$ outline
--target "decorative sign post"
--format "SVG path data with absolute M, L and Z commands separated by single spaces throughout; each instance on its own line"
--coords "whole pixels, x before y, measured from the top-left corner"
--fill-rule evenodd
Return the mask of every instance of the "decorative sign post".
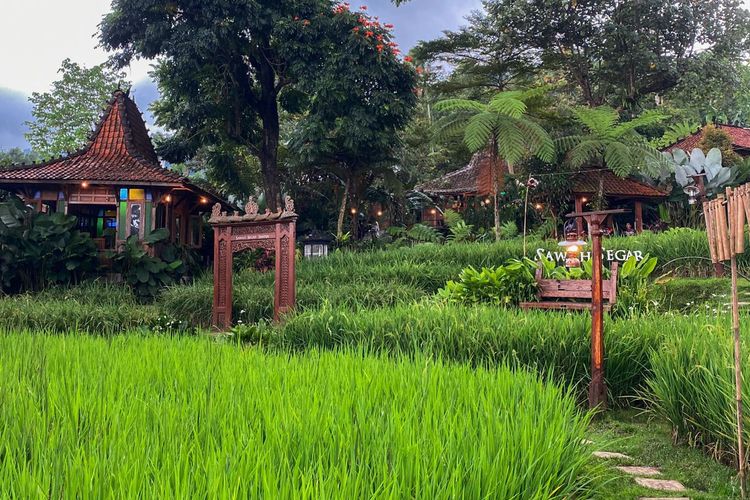
M 746 463 L 743 436 L 743 418 L 740 329 L 739 320 L 739 306 L 737 286 L 738 275 L 736 255 L 744 253 L 745 247 L 744 230 L 745 222 L 750 220 L 750 183 L 733 189 L 726 188 L 726 198 L 720 196 L 715 200 L 704 202 L 703 206 L 711 259 L 715 265 L 729 260 L 731 271 L 732 323 L 734 347 L 736 415 L 738 447 L 738 469 L 742 499 L 746 498 Z
M 607 390 L 604 378 L 603 300 L 602 265 L 602 225 L 609 215 L 628 212 L 622 209 L 585 212 L 568 213 L 567 218 L 582 218 L 587 222 L 592 241 L 592 305 L 591 310 L 592 320 L 591 343 L 591 381 L 589 389 L 589 408 L 601 410 L 606 409 L 607 401 Z
M 246 214 L 242 216 L 235 212 L 233 216 L 221 211 L 221 204 L 214 205 L 209 223 L 214 227 L 214 290 L 212 320 L 212 326 L 222 331 L 229 329 L 232 324 L 232 272 L 233 254 L 242 250 L 260 248 L 275 251 L 275 261 L 274 320 L 278 322 L 283 314 L 294 308 L 296 297 L 295 257 L 296 247 L 296 225 L 297 215 L 294 211 L 294 203 L 290 197 L 286 197 L 283 210 L 273 213 L 267 210 L 264 214 L 258 214 L 258 205 L 251 199 L 245 207 Z

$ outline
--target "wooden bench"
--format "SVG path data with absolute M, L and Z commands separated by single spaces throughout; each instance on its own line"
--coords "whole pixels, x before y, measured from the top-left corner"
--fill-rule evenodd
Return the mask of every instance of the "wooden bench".
M 520 304 L 522 309 L 530 309 L 534 308 L 547 309 L 578 310 L 584 310 L 591 309 L 592 281 L 583 279 L 571 280 L 544 279 L 542 265 L 536 271 L 537 292 L 538 302 L 524 302 Z M 611 279 L 602 280 L 603 302 L 603 310 L 609 310 L 616 303 L 617 289 L 618 263 L 614 261 L 611 266 Z

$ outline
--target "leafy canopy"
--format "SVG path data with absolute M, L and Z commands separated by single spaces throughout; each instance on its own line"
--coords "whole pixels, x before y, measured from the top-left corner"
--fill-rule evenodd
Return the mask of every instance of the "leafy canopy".
M 29 130 L 25 135 L 34 152 L 43 157 L 56 157 L 68 152 L 76 151 L 85 145 L 93 128 L 97 123 L 105 105 L 117 88 L 128 85 L 124 73 L 113 70 L 104 65 L 99 65 L 88 68 L 65 58 L 57 72 L 63 76 L 54 82 L 50 91 L 42 93 L 34 92 L 29 99 L 33 105 L 32 114 L 34 120 L 25 123 Z

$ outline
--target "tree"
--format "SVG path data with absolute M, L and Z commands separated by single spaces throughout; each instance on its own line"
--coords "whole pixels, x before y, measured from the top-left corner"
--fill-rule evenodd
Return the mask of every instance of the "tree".
M 34 152 L 43 157 L 56 157 L 68 152 L 76 151 L 85 145 L 94 126 L 98 123 L 103 109 L 117 87 L 127 86 L 124 73 L 113 70 L 104 65 L 98 65 L 88 68 L 66 58 L 57 72 L 63 76 L 54 82 L 50 91 L 42 93 L 34 92 L 29 99 L 33 106 L 32 115 L 34 120 L 26 123 L 29 130 L 25 137 Z
M 650 110 L 629 121 L 621 122 L 618 111 L 605 106 L 593 108 L 580 107 L 573 110 L 575 119 L 584 129 L 582 133 L 565 136 L 557 141 L 559 148 L 566 153 L 566 161 L 574 168 L 591 167 L 599 170 L 599 188 L 596 203 L 599 207 L 603 202 L 603 171 L 605 167 L 621 177 L 625 177 L 634 173 L 654 173 L 667 163 L 659 151 L 652 147 L 644 137 L 636 130 L 662 121 L 665 117 L 656 111 Z
M 733 74 L 749 46 L 748 34 L 750 14 L 735 0 L 677 1 L 647 0 L 620 1 L 615 0 L 483 0 L 484 13 L 469 18 L 469 26 L 457 33 L 447 33 L 441 40 L 424 46 L 438 57 L 449 61 L 453 58 L 459 71 L 469 68 L 476 75 L 486 71 L 485 81 L 501 81 L 509 73 L 507 64 L 531 66 L 539 73 L 562 72 L 568 81 L 576 87 L 582 102 L 590 106 L 607 104 L 630 109 L 640 107 L 645 96 L 663 94 L 677 85 L 684 74 L 700 62 L 700 58 L 721 60 L 721 74 Z M 515 57 L 486 57 L 505 53 Z M 488 40 L 484 46 L 475 42 L 480 40 Z
M 388 180 L 397 185 L 394 167 L 399 140 L 399 132 L 409 123 L 416 101 L 414 90 L 417 75 L 412 64 L 398 60 L 399 50 L 391 38 L 390 29 L 361 12 L 352 13 L 340 6 L 326 28 L 331 49 L 322 55 L 312 56 L 297 71 L 301 77 L 296 89 L 312 97 L 294 132 L 290 149 L 296 150 L 307 165 L 316 165 L 339 180 L 344 186 L 338 210 L 337 235 L 342 236 L 344 219 L 348 202 L 355 207 L 368 187 L 378 178 Z M 300 41 L 303 46 L 315 44 L 316 34 L 307 32 Z
M 500 190 L 500 160 L 504 161 L 510 173 L 514 174 L 514 166 L 530 154 L 538 157 L 544 161 L 553 161 L 555 154 L 554 143 L 546 131 L 527 114 L 527 103 L 546 90 L 539 88 L 525 91 L 507 91 L 496 94 L 488 104 L 468 99 L 451 99 L 439 102 L 435 109 L 451 114 L 442 125 L 444 130 L 448 131 L 462 129 L 467 147 L 474 153 L 489 147 L 492 160 L 492 171 L 494 190 L 494 226 L 496 239 L 500 239 L 500 222 L 498 197 Z
M 330 41 L 340 36 L 328 30 L 341 26 L 331 21 L 344 7 L 329 0 L 216 0 L 197 2 L 186 0 L 145 0 L 138 2 L 114 0 L 111 11 L 101 24 L 101 39 L 104 46 L 117 52 L 117 59 L 122 65 L 134 57 L 154 58 L 160 60 L 156 73 L 162 98 L 154 109 L 159 124 L 175 132 L 170 141 L 162 145 L 161 152 L 170 161 L 182 161 L 206 146 L 220 146 L 224 152 L 246 150 L 258 158 L 268 207 L 274 210 L 281 206 L 280 174 L 278 167 L 278 149 L 280 138 L 280 108 L 297 114 L 313 96 L 305 95 L 296 87 L 306 68 L 318 65 L 320 58 L 339 53 L 340 49 Z
M 16 147 L 4 151 L 0 149 L 0 168 L 6 166 L 17 164 L 25 164 L 34 162 L 39 160 L 39 156 L 35 153 L 30 151 L 25 151 Z

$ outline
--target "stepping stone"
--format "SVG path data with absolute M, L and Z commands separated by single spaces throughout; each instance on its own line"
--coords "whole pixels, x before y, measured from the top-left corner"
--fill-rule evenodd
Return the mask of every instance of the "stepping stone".
M 600 451 L 593 452 L 593 454 L 596 458 L 608 459 L 630 459 L 632 458 L 622 453 L 610 452 Z
M 659 490 L 664 491 L 685 491 L 686 489 L 684 485 L 677 481 L 671 480 L 666 480 L 650 479 L 646 478 L 636 477 L 635 482 L 639 485 L 647 488 Z
M 653 467 L 629 466 L 617 466 L 616 468 L 621 471 L 627 474 L 637 476 L 656 476 L 661 475 L 660 469 Z

